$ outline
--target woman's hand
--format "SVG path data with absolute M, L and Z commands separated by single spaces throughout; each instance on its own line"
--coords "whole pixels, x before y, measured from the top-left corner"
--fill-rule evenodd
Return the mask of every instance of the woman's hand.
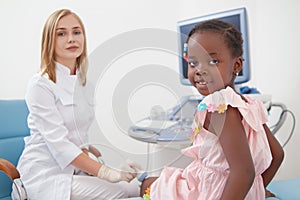
M 97 177 L 101 178 L 113 183 L 123 181 L 131 182 L 130 181 L 135 178 L 136 175 L 132 173 L 124 171 L 118 171 L 109 167 L 102 165 L 100 169 L 99 170 Z

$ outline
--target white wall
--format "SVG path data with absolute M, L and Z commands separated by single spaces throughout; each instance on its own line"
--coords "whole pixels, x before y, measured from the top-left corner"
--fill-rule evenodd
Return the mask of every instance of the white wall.
M 165 0 L 140 1 L 136 0 L 126 1 L 117 0 L 107 1 L 99 1 L 95 0 L 79 1 L 62 0 L 42 1 L 29 0 L 25 1 L 9 0 L 0 0 L 0 18 L 1 26 L 0 43 L 2 47 L 0 51 L 1 64 L 0 83 L 0 99 L 23 99 L 25 94 L 27 81 L 39 68 L 41 30 L 46 18 L 57 8 L 69 8 L 79 14 L 83 20 L 87 30 L 88 38 L 88 49 L 90 53 L 94 53 L 98 46 L 118 35 L 141 28 L 158 28 L 176 31 L 176 22 L 180 20 L 234 8 L 246 7 L 248 12 L 252 78 L 248 86 L 257 87 L 261 92 L 272 95 L 272 101 L 285 103 L 289 109 L 293 111 L 297 119 L 299 119 L 300 109 L 297 99 L 300 95 L 297 88 L 300 84 L 300 80 L 297 76 L 298 69 L 297 58 L 300 30 L 298 24 L 300 3 L 296 0 L 261 1 L 257 0 L 229 0 L 222 2 L 215 0 L 208 1 L 198 0 L 187 0 L 183 1 Z M 92 128 L 99 126 L 106 133 L 105 138 L 96 133 L 91 134 L 93 141 L 103 143 L 103 139 L 112 140 L 114 146 L 118 147 L 121 152 L 125 151 L 130 154 L 140 154 L 135 158 L 145 163 L 146 144 L 128 138 L 116 125 L 111 115 L 111 99 L 106 97 L 112 97 L 111 90 L 115 88 L 119 78 L 123 78 L 126 71 L 145 64 L 161 64 L 173 70 L 178 71 L 176 56 L 166 52 L 150 51 L 145 50 L 127 54 L 128 56 L 117 59 L 112 66 L 106 77 L 99 81 L 99 95 L 101 111 L 98 111 L 98 120 L 103 123 L 97 124 Z M 153 106 L 158 105 L 164 110 L 174 105 L 178 99 L 177 95 L 162 87 L 154 89 L 150 87 L 144 87 L 144 90 L 137 90 L 128 104 L 130 115 L 133 121 L 148 115 Z M 300 177 L 298 156 L 300 136 L 299 132 L 300 128 L 298 122 L 292 139 L 285 149 L 286 155 L 285 160 L 276 178 L 281 179 L 296 177 Z M 280 139 L 284 140 L 284 135 L 290 131 L 292 118 L 288 117 L 288 122 L 278 134 Z M 187 95 L 193 93 L 190 88 L 182 86 L 177 82 L 171 86 L 187 90 Z M 113 83 L 111 88 L 106 85 Z M 145 37 L 145 35 L 140 35 L 136 37 Z M 101 110 L 107 108 L 106 112 Z

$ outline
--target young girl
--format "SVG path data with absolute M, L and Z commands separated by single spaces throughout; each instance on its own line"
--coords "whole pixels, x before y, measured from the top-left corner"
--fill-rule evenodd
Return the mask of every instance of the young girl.
M 239 94 L 234 90 L 234 79 L 242 69 L 243 59 L 242 40 L 241 33 L 230 24 L 216 20 L 210 20 L 195 26 L 190 32 L 187 39 L 188 51 L 188 76 L 191 83 L 202 95 L 206 96 L 199 105 L 192 128 L 193 145 L 183 150 L 184 154 L 194 158 L 193 162 L 184 169 L 168 167 L 163 170 L 159 178 L 150 178 L 143 181 L 142 190 L 152 183 L 150 190 L 150 198 L 157 200 L 169 199 L 228 200 L 261 200 L 272 195 L 264 190 L 277 171 L 283 159 L 283 150 L 265 123 L 267 122 L 267 114 L 261 102 Z
M 88 156 L 88 152 L 93 150 L 90 146 L 85 145 L 88 141 L 87 133 L 91 124 L 94 119 L 93 94 L 94 89 L 86 78 L 87 68 L 87 53 L 85 29 L 81 20 L 76 14 L 66 9 L 60 9 L 50 15 L 44 26 L 42 39 L 41 58 L 41 71 L 30 79 L 26 96 L 26 102 L 29 109 L 28 124 L 30 131 L 30 136 L 25 138 L 25 148 L 21 156 L 17 167 L 21 175 L 29 199 L 57 199 L 61 200 L 76 199 L 111 199 L 131 197 L 139 194 L 139 183 L 129 183 L 136 175 L 135 171 L 131 165 L 127 172 L 114 169 L 98 162 Z

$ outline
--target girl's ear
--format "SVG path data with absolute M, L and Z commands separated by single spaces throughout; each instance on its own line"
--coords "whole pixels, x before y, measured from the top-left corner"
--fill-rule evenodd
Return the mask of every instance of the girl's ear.
M 235 74 L 239 73 L 242 69 L 243 64 L 243 60 L 242 57 L 238 57 L 235 62 L 234 65 L 234 72 Z

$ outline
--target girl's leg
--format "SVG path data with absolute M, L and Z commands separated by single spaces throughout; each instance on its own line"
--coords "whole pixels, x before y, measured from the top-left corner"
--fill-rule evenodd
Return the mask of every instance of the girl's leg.
M 151 186 L 151 184 L 159 177 L 148 177 L 150 178 L 146 178 L 142 183 L 140 191 L 140 196 L 143 197 L 143 195 L 144 195 L 147 188 Z

